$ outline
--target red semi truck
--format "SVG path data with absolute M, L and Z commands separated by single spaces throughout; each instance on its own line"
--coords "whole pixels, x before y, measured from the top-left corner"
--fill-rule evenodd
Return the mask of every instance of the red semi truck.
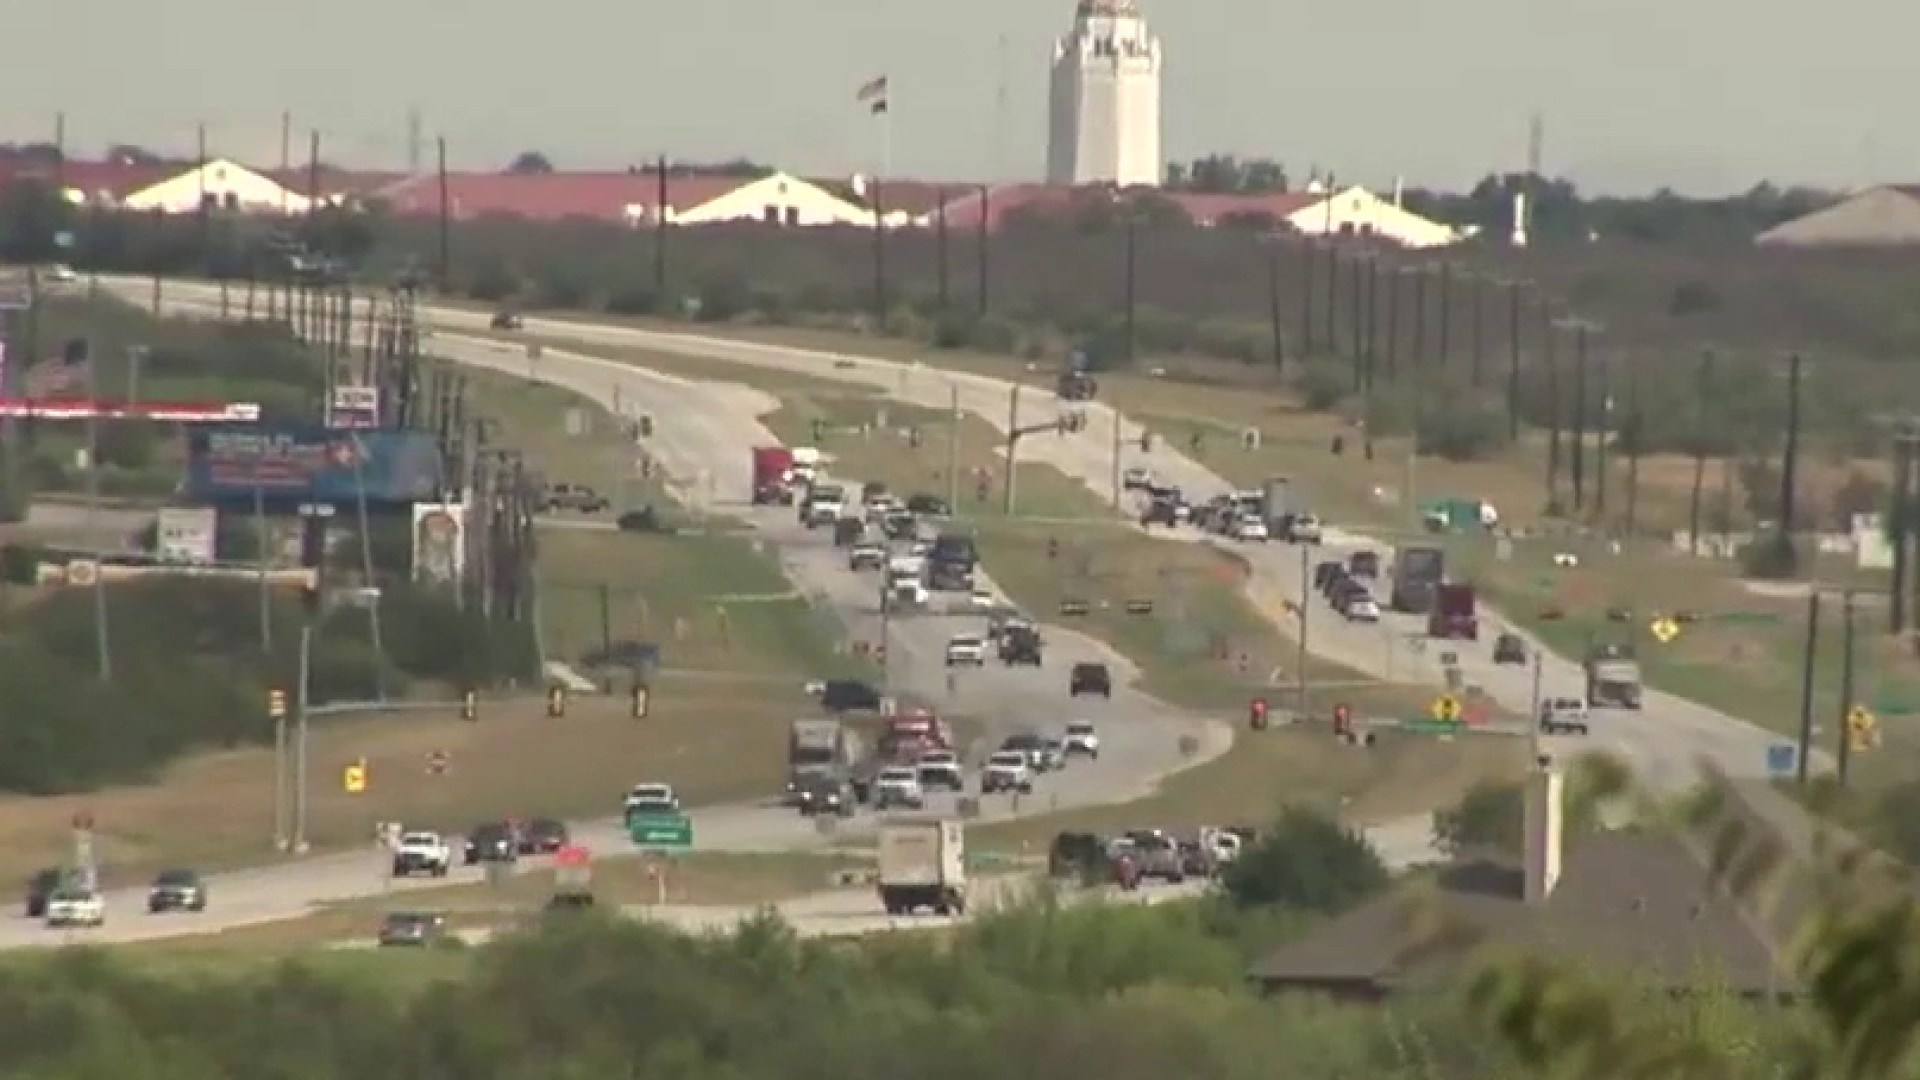
M 1477 595 L 1473 585 L 1458 583 L 1443 583 L 1436 587 L 1433 608 L 1429 614 L 1428 631 L 1430 637 L 1443 640 L 1454 639 L 1478 640 Z
M 754 505 L 791 505 L 794 497 L 793 482 L 794 454 L 790 448 L 782 446 L 763 446 L 752 449 L 752 501 Z

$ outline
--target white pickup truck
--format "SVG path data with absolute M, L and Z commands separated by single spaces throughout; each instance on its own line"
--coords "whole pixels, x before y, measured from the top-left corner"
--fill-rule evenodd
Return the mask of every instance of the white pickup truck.
M 451 845 L 438 833 L 419 831 L 404 833 L 394 850 L 392 868 L 392 877 L 408 877 L 416 875 L 443 877 L 449 873 L 453 857 Z

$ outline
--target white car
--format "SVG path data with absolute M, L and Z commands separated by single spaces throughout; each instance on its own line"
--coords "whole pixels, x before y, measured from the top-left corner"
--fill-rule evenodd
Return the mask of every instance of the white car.
M 1031 793 L 1033 786 L 1033 775 L 1028 754 L 1017 750 L 995 752 L 987 760 L 981 774 L 981 794 L 992 794 L 998 792 Z
M 1000 605 L 999 599 L 991 590 L 983 588 L 976 588 L 971 592 L 970 599 L 971 606 L 978 610 L 991 611 Z
M 668 806 L 677 812 L 680 808 L 680 802 L 674 789 L 671 785 L 663 783 L 641 783 L 632 787 L 624 800 L 623 811 L 630 811 L 639 806 L 651 807 Z
M 393 877 L 408 877 L 418 874 L 441 878 L 448 874 L 453 860 L 452 848 L 439 833 L 416 831 L 403 834 L 394 850 L 391 869 Z
M 964 776 L 959 758 L 954 752 L 945 750 L 931 750 L 922 754 L 917 764 L 917 777 L 922 789 L 941 788 L 957 792 L 964 789 Z
M 1123 472 L 1122 485 L 1125 490 L 1139 490 L 1151 486 L 1153 478 L 1150 470 L 1143 467 L 1130 467 Z
M 1099 756 L 1100 742 L 1095 726 L 1090 720 L 1074 720 L 1066 725 L 1063 742 L 1065 756 L 1084 755 L 1097 760 Z
M 890 766 L 880 770 L 874 779 L 872 799 L 876 810 L 899 808 L 914 810 L 924 809 L 925 797 L 917 769 L 911 766 Z
M 918 578 L 900 578 L 891 582 L 887 596 L 887 602 L 891 607 L 910 609 L 924 607 L 930 601 L 930 592 Z
M 104 898 L 96 891 L 67 885 L 56 891 L 49 897 L 45 912 L 45 924 L 50 927 L 99 927 L 104 925 L 105 915 Z
M 1319 519 L 1315 515 L 1303 514 L 1293 517 L 1288 526 L 1288 540 L 1294 543 L 1316 545 L 1322 542 L 1323 528 Z
M 1268 542 L 1270 535 L 1266 522 L 1256 515 L 1245 515 L 1237 520 L 1233 529 L 1235 539 L 1244 542 Z
M 965 666 L 980 667 L 985 665 L 987 657 L 987 649 L 985 639 L 975 635 L 958 635 L 950 639 L 946 651 L 946 665 L 950 667 Z
M 1371 596 L 1361 596 L 1348 601 L 1344 616 L 1351 622 L 1377 623 L 1381 617 L 1381 610 L 1376 599 Z

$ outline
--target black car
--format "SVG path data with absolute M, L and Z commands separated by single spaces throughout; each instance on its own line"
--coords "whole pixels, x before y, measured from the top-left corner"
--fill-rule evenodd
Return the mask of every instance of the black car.
M 910 496 L 904 504 L 906 511 L 914 515 L 942 517 L 950 515 L 951 511 L 945 500 L 929 494 L 917 493 Z
M 423 912 L 394 912 L 387 915 L 383 921 L 378 937 L 379 946 L 405 946 L 422 947 L 431 945 L 443 938 L 447 930 L 447 920 L 444 914 Z
M 1346 591 L 1353 587 L 1364 588 L 1348 573 L 1344 567 L 1338 567 L 1321 590 L 1324 597 L 1334 602 L 1341 592 Z
M 1518 635 L 1511 633 L 1502 633 L 1497 636 L 1493 648 L 1493 659 L 1496 664 L 1525 665 L 1528 660 L 1525 643 Z
M 855 793 L 849 784 L 834 776 L 828 775 L 819 775 L 806 778 L 796 790 L 793 797 L 797 808 L 803 816 L 836 815 L 843 817 L 851 816 L 855 813 L 856 803 Z
M 1333 580 L 1346 573 L 1345 569 L 1338 561 L 1322 561 L 1314 565 L 1312 575 L 1313 587 L 1324 594 Z
M 820 698 L 821 707 L 831 712 L 878 711 L 881 706 L 881 694 L 868 683 L 858 680 L 834 679 L 825 681 Z
M 204 912 L 207 902 L 207 894 L 204 882 L 195 871 L 184 869 L 164 870 L 157 875 L 150 888 L 148 900 L 148 911 L 155 914 L 173 911 Z
M 1105 698 L 1111 698 L 1111 677 L 1107 664 L 1094 662 L 1075 663 L 1070 672 L 1069 681 L 1069 695 L 1075 697 L 1085 694 L 1096 694 Z
M 517 849 L 519 854 L 537 855 L 555 853 L 568 844 L 570 837 L 568 828 L 564 822 L 552 819 L 537 818 L 526 822 L 517 834 Z
M 1036 773 L 1049 771 L 1052 763 L 1047 751 L 1047 741 L 1037 733 L 1027 732 L 1008 736 L 999 746 L 1001 752 L 1019 752 L 1026 757 L 1029 769 Z
M 494 330 L 521 330 L 524 325 L 523 319 L 519 314 L 511 312 L 497 312 L 490 321 L 490 328 Z
M 1381 574 L 1381 556 L 1375 551 L 1360 551 L 1350 554 L 1347 566 L 1348 573 L 1354 576 L 1378 579 Z
M 519 851 L 519 843 L 516 829 L 508 822 L 489 822 L 475 827 L 467 833 L 463 850 L 463 861 L 465 865 L 475 865 L 482 862 L 495 861 L 516 862 Z
M 59 868 L 46 868 L 35 873 L 29 880 L 26 887 L 24 907 L 26 918 L 40 918 L 45 916 L 48 904 L 52 895 L 61 885 L 64 875 Z

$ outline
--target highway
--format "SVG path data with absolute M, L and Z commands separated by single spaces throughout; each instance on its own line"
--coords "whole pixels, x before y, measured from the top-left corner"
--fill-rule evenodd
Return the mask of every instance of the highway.
M 544 338 L 577 342 L 584 351 L 596 346 L 648 350 L 790 372 L 879 389 L 892 398 L 933 408 L 946 408 L 957 391 L 961 407 L 1004 432 L 1013 385 L 1001 380 L 846 354 L 569 320 L 528 318 L 525 329 Z M 1651 688 L 1641 712 L 1602 711 L 1590 739 L 1552 740 L 1551 753 L 1601 750 L 1622 758 L 1650 788 L 1662 791 L 1683 790 L 1698 778 L 1702 763 L 1737 779 L 1764 776 L 1766 748 L 1781 738 L 1741 719 Z M 1051 464 L 1103 496 L 1110 493 L 1116 466 L 1148 465 L 1160 479 L 1201 495 L 1231 488 L 1227 481 L 1172 446 L 1139 453 L 1141 426 L 1099 403 L 1078 405 L 1090 422 L 1080 434 L 1023 439 L 1021 459 Z M 1382 678 L 1442 684 L 1440 649 L 1426 646 L 1413 619 L 1389 616 L 1377 626 L 1348 624 L 1313 594 L 1306 606 L 1311 625 L 1308 644 L 1315 654 Z M 1532 706 L 1534 673 L 1530 668 L 1492 664 L 1489 639 L 1457 649 L 1465 684 L 1478 686 L 1506 709 L 1525 715 Z M 1304 594 L 1299 554 L 1283 546 L 1241 545 L 1256 571 L 1251 591 L 1271 617 L 1290 620 L 1285 608 Z M 481 337 L 489 318 L 483 313 L 423 304 L 419 316 L 433 328 L 434 352 L 447 353 L 451 344 L 489 345 L 524 365 L 524 351 Z M 1583 681 L 1577 662 L 1553 654 L 1523 633 L 1542 655 L 1541 680 L 1544 695 L 1578 695 Z M 1051 395 L 1029 388 L 1021 391 L 1021 423 L 1040 421 L 1061 407 Z M 1392 543 L 1329 529 L 1328 557 L 1360 546 L 1391 554 Z M 168 292 L 185 310 L 208 313 L 215 294 L 211 289 L 175 284 Z M 541 365 L 579 364 L 590 359 L 546 350 Z M 1164 533 L 1193 542 L 1213 542 L 1190 529 Z M 1831 767 L 1824 754 L 1818 754 L 1815 767 Z
M 1181 715 L 1121 684 L 1110 701 L 1068 701 L 1065 670 L 1074 660 L 1104 659 L 1123 683 L 1129 665 L 1101 643 L 1060 627 L 1047 626 L 1048 662 L 1044 668 L 963 672 L 949 694 L 943 651 L 951 634 L 982 629 L 981 616 L 892 619 L 889 668 L 894 688 L 986 722 L 985 746 L 969 748 L 975 761 L 1009 731 L 1030 726 L 1054 730 L 1068 718 L 1085 717 L 1101 726 L 1102 758 L 1041 779 L 1038 791 L 1016 804 L 1010 796 L 983 799 L 980 821 L 1146 796 L 1167 773 L 1207 761 L 1231 748 L 1233 731 L 1223 723 Z M 788 508 L 747 509 L 746 446 L 776 441 L 758 419 L 778 403 L 759 391 L 734 384 L 698 382 L 550 349 L 539 366 L 540 379 L 657 419 L 648 448 L 671 476 L 702 478 L 681 497 L 749 518 L 800 590 L 834 605 L 854 637 L 878 642 L 877 582 L 849 571 L 826 535 L 801 528 Z M 108 926 L 74 935 L 55 933 L 17 916 L 0 921 L 0 948 L 52 944 L 69 939 L 110 942 L 177 936 L 300 916 L 321 903 L 403 892 L 434 883 L 390 881 L 383 852 L 371 851 L 319 856 L 212 876 L 208 884 L 213 904 L 205 914 L 149 918 L 138 889 L 108 894 Z M 867 814 L 829 834 L 787 809 L 760 804 L 703 808 L 692 812 L 698 849 L 710 851 L 804 851 L 871 832 L 875 819 Z M 806 931 L 877 916 L 877 899 L 868 891 L 838 891 L 791 905 Z M 525 354 L 494 342 L 447 334 L 434 342 L 433 353 L 453 361 L 526 376 Z M 1372 839 L 1391 863 L 1403 866 L 1432 857 L 1425 816 L 1372 830 Z M 616 818 L 571 823 L 577 839 L 599 853 L 631 850 Z M 209 314 L 185 288 L 169 290 L 169 305 L 186 313 Z M 479 880 L 478 871 L 458 870 L 450 882 Z M 607 792 L 609 813 L 616 812 L 621 792 Z M 691 919 L 690 925 L 708 925 L 710 913 Z

